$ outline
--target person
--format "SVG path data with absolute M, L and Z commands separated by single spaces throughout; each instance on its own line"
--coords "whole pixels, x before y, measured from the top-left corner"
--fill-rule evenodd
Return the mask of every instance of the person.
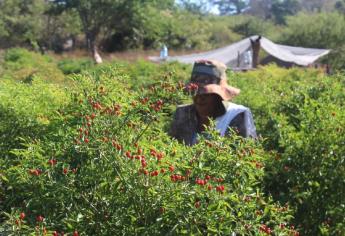
M 197 143 L 198 135 L 204 131 L 206 126 L 210 125 L 210 119 L 215 120 L 215 125 L 221 136 L 230 135 L 230 128 L 235 130 L 243 137 L 249 137 L 256 138 L 257 136 L 252 114 L 248 107 L 229 102 L 240 93 L 239 89 L 228 85 L 226 75 L 226 65 L 220 62 L 212 60 L 201 60 L 195 62 L 193 68 L 190 82 L 185 86 L 189 90 L 195 90 L 195 94 L 193 97 L 193 104 L 178 106 L 175 112 L 173 120 L 169 131 L 169 135 L 181 142 L 187 145 L 193 145 Z

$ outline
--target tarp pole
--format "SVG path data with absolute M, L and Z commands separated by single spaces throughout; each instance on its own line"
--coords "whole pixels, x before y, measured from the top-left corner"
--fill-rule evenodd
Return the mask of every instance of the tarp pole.
M 261 36 L 258 36 L 258 38 L 254 40 L 250 39 L 253 53 L 252 67 L 255 68 L 257 68 L 257 66 L 259 63 L 259 54 L 261 46 L 260 42 L 261 38 Z
M 240 66 L 240 53 L 238 50 L 237 63 L 237 68 L 241 67 Z

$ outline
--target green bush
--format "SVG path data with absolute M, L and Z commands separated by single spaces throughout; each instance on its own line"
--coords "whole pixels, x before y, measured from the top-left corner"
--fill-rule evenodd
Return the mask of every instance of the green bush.
M 287 26 L 284 30 L 280 37 L 280 42 L 290 45 L 319 48 L 329 48 L 331 49 L 343 44 L 343 39 L 345 35 L 345 31 L 344 16 L 339 13 L 334 12 L 332 13 L 316 13 L 314 14 L 300 13 L 295 16 L 291 16 L 287 17 Z
M 301 233 L 307 235 L 342 235 L 345 231 L 345 226 L 343 221 L 345 214 L 345 202 L 341 193 L 345 193 L 344 182 L 344 142 L 345 138 L 343 130 L 344 124 L 344 75 L 328 77 L 316 70 L 303 70 L 296 68 L 288 70 L 282 69 L 275 66 L 270 66 L 235 77 L 234 84 L 242 88 L 242 95 L 237 99 L 252 108 L 259 133 L 266 139 L 265 144 L 266 149 L 276 152 L 276 157 L 267 163 L 266 182 L 266 190 L 282 203 L 289 202 L 296 210 L 294 215 L 296 224 L 300 229 Z
M 38 77 L 45 81 L 55 83 L 64 83 L 64 76 L 62 72 L 58 69 L 55 63 L 52 58 L 35 53 L 22 48 L 13 48 L 6 50 L 4 56 L 4 60 L 2 64 L 3 70 L 1 75 L 0 73 L 0 78 L 18 80 L 16 81 L 30 82 L 36 77 Z
M 257 235 L 310 235 L 341 235 L 345 233 L 344 218 L 344 145 L 344 75 L 326 76 L 317 70 L 296 68 L 286 70 L 273 65 L 245 73 L 229 73 L 229 84 L 241 88 L 241 93 L 234 101 L 248 106 L 252 110 L 260 138 L 256 140 L 246 140 L 236 136 L 221 138 L 210 128 L 197 145 L 187 148 L 168 137 L 166 133 L 176 105 L 188 101 L 189 97 L 182 93 L 183 84 L 189 77 L 191 66 L 174 63 L 156 64 L 140 61 L 133 64 L 117 62 L 90 68 L 72 76 L 73 80 L 65 91 L 44 83 L 18 84 L 4 80 L 0 89 L 2 116 L 1 127 L 9 127 L 0 133 L 9 133 L 12 120 L 19 121 L 10 139 L 3 136 L 0 163 L 4 170 L 0 173 L 1 221 L 0 232 L 28 235 L 58 232 L 72 233 L 76 231 L 81 235 L 139 234 L 144 235 L 218 234 Z M 44 121 L 37 122 L 30 129 L 33 119 L 44 116 Z M 16 99 L 12 99 L 12 94 L 16 94 Z
M 300 13 L 295 16 L 291 16 L 287 18 L 287 26 L 279 37 L 279 42 L 284 44 L 315 48 L 324 48 L 331 49 L 331 53 L 324 58 L 322 58 L 322 61 L 331 65 L 334 70 L 343 70 L 345 67 L 345 59 L 342 52 L 344 51 L 344 44 L 343 39 L 345 36 L 345 32 L 344 15 L 339 13 L 334 12 L 332 13 L 318 13 L 312 14 Z
M 66 59 L 60 60 L 57 64 L 59 69 L 66 75 L 80 73 L 85 70 L 90 68 L 94 66 L 94 62 L 90 59 L 84 58 L 86 59 Z
M 59 108 L 68 102 L 68 97 L 65 96 L 65 91 L 57 86 L 45 83 L 39 79 L 35 79 L 31 84 L 21 83 L 11 80 L 0 80 L 0 158 L 4 158 L 10 155 L 11 149 L 21 148 L 22 146 L 23 139 L 38 138 L 44 136 L 45 133 L 51 122 L 51 118 Z
M 166 75 L 166 79 L 144 89 L 130 90 L 127 77 L 114 65 L 109 68 L 74 76 L 75 83 L 68 90 L 69 104 L 50 116 L 51 124 L 44 135 L 25 140 L 23 146 L 12 149 L 13 158 L 3 163 L 5 167 L 2 175 L 1 194 L 4 198 L 3 205 L 3 220 L 1 228 L 2 232 L 20 234 L 35 234 L 70 232 L 82 235 L 148 235 L 219 234 L 262 235 L 274 232 L 281 235 L 297 234 L 290 222 L 290 209 L 288 205 L 281 206 L 273 202 L 271 198 L 263 193 L 261 184 L 264 176 L 264 164 L 270 156 L 257 141 L 243 139 L 239 137 L 222 138 L 209 129 L 208 139 L 202 138 L 197 146 L 189 147 L 180 144 L 168 137 L 163 128 L 171 111 L 184 97 L 180 86 L 174 82 L 174 73 Z

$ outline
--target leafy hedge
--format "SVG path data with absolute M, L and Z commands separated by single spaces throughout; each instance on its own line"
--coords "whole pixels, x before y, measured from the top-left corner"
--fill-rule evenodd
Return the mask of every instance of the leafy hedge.
M 9 98 L 17 82 L 1 81 L 0 106 L 1 114 L 6 114 L 0 122 L 0 127 L 11 127 L 10 119 L 21 120 L 11 139 L 3 139 L 6 148 L 1 149 L 0 163 L 4 170 L 0 174 L 0 196 L 3 200 L 0 232 L 29 235 L 49 233 L 55 235 L 65 233 L 76 235 L 116 235 L 120 234 L 139 235 L 223 234 L 228 235 L 300 235 L 341 235 L 345 232 L 344 217 L 344 139 L 344 75 L 326 77 L 316 70 L 284 69 L 270 66 L 242 74 L 229 73 L 229 83 L 242 89 L 242 93 L 234 101 L 249 106 L 253 111 L 258 131 L 263 136 L 258 140 L 246 140 L 236 136 L 221 138 L 210 128 L 197 145 L 190 147 L 183 146 L 170 138 L 166 133 L 176 105 L 188 101 L 189 97 L 182 93 L 181 87 L 189 75 L 191 67 L 174 63 L 156 65 L 141 61 L 135 64 L 117 63 L 95 67 L 70 77 L 67 90 L 37 81 L 30 84 L 19 84 L 16 101 Z M 27 131 L 21 132 L 29 121 L 42 116 L 50 122 L 34 122 Z M 26 104 L 37 104 L 31 111 Z M 15 113 L 4 112 L 11 106 Z
M 247 104 L 253 109 L 259 131 L 266 139 L 265 148 L 276 152 L 276 158 L 271 160 L 267 163 L 266 180 L 266 190 L 272 194 L 275 199 L 283 203 L 289 201 L 296 209 L 294 222 L 299 225 L 303 234 L 308 235 L 342 235 L 345 231 L 345 225 L 343 221 L 345 214 L 345 201 L 342 196 L 345 191 L 344 171 L 345 135 L 344 129 L 345 125 L 344 100 L 345 96 L 345 79 L 343 75 L 326 76 L 316 70 L 304 70 L 297 69 L 285 70 L 271 65 L 258 71 L 240 75 L 236 83 L 243 88 L 243 94 L 238 100 Z
M 5 79 L 11 79 L 24 82 L 29 83 L 35 79 L 35 77 L 40 78 L 46 81 L 57 83 L 64 83 L 64 76 L 57 66 L 55 62 L 51 57 L 38 54 L 27 50 L 22 48 L 12 48 L 5 51 L 3 59 L 0 62 L 2 65 L 2 70 L 0 70 L 0 76 Z

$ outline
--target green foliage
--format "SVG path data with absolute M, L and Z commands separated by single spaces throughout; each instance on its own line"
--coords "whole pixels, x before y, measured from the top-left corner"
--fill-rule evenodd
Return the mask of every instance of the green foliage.
M 5 0 L 0 2 L 0 41 L 1 45 L 14 46 L 20 46 L 27 45 L 31 46 L 37 50 L 37 43 L 43 33 L 45 21 L 44 13 L 46 9 L 47 5 L 44 0 L 30 0 L 26 1 L 16 0 Z
M 44 136 L 50 123 L 50 118 L 57 110 L 60 107 L 68 101 L 63 90 L 57 87 L 56 85 L 48 84 L 39 79 L 35 79 L 31 84 L 21 83 L 11 80 L 2 80 L 0 82 L 0 131 L 2 135 L 0 137 L 0 158 L 4 158 L 10 155 L 10 152 L 14 149 L 22 147 L 23 140 L 39 138 Z
M 335 7 L 339 12 L 344 14 L 345 12 L 345 1 L 343 0 L 338 0 L 335 5 Z
M 180 11 L 173 14 L 166 12 L 165 18 L 169 20 L 164 36 L 163 41 L 170 47 L 178 49 L 188 48 L 189 49 L 194 48 L 199 49 L 201 48 L 206 49 L 210 47 L 208 40 L 211 35 L 209 31 L 210 27 L 210 23 L 204 20 L 200 20 L 199 16 L 195 15 L 189 13 L 184 11 Z M 188 24 L 185 23 L 188 22 Z
M 345 32 L 344 16 L 338 13 L 316 13 L 312 14 L 300 13 L 295 16 L 287 17 L 287 27 L 281 36 L 281 42 L 290 45 L 295 45 L 308 47 L 325 48 L 333 48 L 339 45 L 343 44 L 343 40 Z
M 66 75 L 77 73 L 81 73 L 83 71 L 87 69 L 90 69 L 93 65 L 94 67 L 94 62 L 89 59 L 85 59 L 87 58 L 83 59 L 64 59 L 59 61 L 58 64 L 57 63 L 59 69 Z
M 323 61 L 330 64 L 333 69 L 344 69 L 345 59 L 342 53 L 342 49 L 344 46 L 343 38 L 345 37 L 345 24 L 344 15 L 337 13 L 316 13 L 312 14 L 300 13 L 298 15 L 287 18 L 287 27 L 279 38 L 279 41 L 284 44 L 308 47 L 321 48 L 327 48 L 332 50 L 330 55 L 323 59 Z
M 22 48 L 13 48 L 8 50 L 4 53 L 4 57 L 2 65 L 3 70 L 0 76 L 3 79 L 12 79 L 29 83 L 37 77 L 47 82 L 60 83 L 64 83 L 64 78 L 63 74 L 57 67 L 55 63 L 52 58 L 33 52 L 27 50 Z
M 56 13 L 54 9 L 50 7 L 46 14 L 49 15 L 49 19 L 45 23 L 45 28 L 41 36 L 40 44 L 47 50 L 54 50 L 54 52 L 61 52 L 64 50 L 71 50 L 71 48 L 67 49 L 63 47 L 66 42 L 66 40 L 74 40 L 75 45 L 72 46 L 72 49 L 78 45 L 77 40 L 78 36 L 82 33 L 82 25 L 77 12 L 73 9 L 65 11 L 61 13 Z
M 344 71 L 345 67 L 345 44 L 341 44 L 343 45 L 337 46 L 338 47 L 332 49 L 330 53 L 321 60 L 331 65 L 331 68 L 335 71 Z
M 53 84 L 47 84 L 35 79 L 31 85 L 8 80 L 0 80 L 0 132 L 9 135 L 1 136 L 0 163 L 4 168 L 0 175 L 0 196 L 3 200 L 0 231 L 9 234 L 38 234 L 58 232 L 72 233 L 76 231 L 81 235 L 112 235 L 116 234 L 141 235 L 225 234 L 252 235 L 298 235 L 298 231 L 305 235 L 342 235 L 345 231 L 344 218 L 345 214 L 344 205 L 344 133 L 344 75 L 325 76 L 319 70 L 295 68 L 287 70 L 272 65 L 245 73 L 229 73 L 230 84 L 241 88 L 241 94 L 233 101 L 250 107 L 253 113 L 258 133 L 263 137 L 256 140 L 245 140 L 235 135 L 225 138 L 219 137 L 211 126 L 196 146 L 188 147 L 180 144 L 166 135 L 175 107 L 189 99 L 182 91 L 184 82 L 189 78 L 191 66 L 175 63 L 153 64 L 143 61 L 132 64 L 118 62 L 92 67 L 70 76 L 73 80 L 65 91 Z M 7 55 L 7 60 L 15 60 L 15 56 Z
M 296 208 L 294 221 L 304 235 L 342 235 L 345 231 L 343 219 L 345 215 L 345 203 L 341 193 L 345 191 L 344 186 L 344 142 L 345 138 L 343 129 L 344 125 L 344 75 L 339 75 L 327 77 L 316 70 L 303 70 L 297 69 L 285 70 L 271 65 L 257 71 L 244 74 L 236 78 L 234 83 L 242 88 L 242 95 L 237 100 L 247 104 L 253 110 L 258 130 L 266 139 L 265 145 L 266 149 L 276 152 L 276 157 L 270 160 L 267 165 L 266 180 L 266 188 L 268 192 L 272 193 L 273 197 L 283 203 L 287 202 Z
M 211 3 L 217 6 L 219 11 L 221 15 L 234 14 L 239 14 L 243 12 L 248 6 L 248 3 L 250 2 L 243 0 L 212 0 Z
M 177 7 L 187 11 L 193 13 L 193 14 L 206 15 L 209 13 L 210 7 L 208 3 L 208 0 L 200 0 L 197 2 L 186 0 L 181 0 L 177 2 Z
M 274 23 L 270 21 L 264 20 L 260 18 L 252 16 L 239 15 L 237 16 L 232 16 L 224 18 L 224 20 L 228 22 L 228 27 L 234 32 L 241 35 L 243 37 L 247 37 L 255 35 L 262 35 L 274 41 L 277 37 L 279 34 L 281 30 L 281 28 L 274 25 Z
M 123 0 L 103 0 L 101 5 L 97 0 L 55 0 L 51 1 L 39 0 L 5 0 L 0 2 L 0 43 L 2 48 L 15 47 L 24 47 L 43 52 L 50 50 L 57 52 L 63 51 L 66 40 L 73 40 L 75 46 L 94 50 L 96 46 L 107 52 L 119 51 L 133 48 L 140 49 L 158 49 L 164 44 L 174 50 L 186 49 L 199 50 L 206 50 L 227 45 L 248 36 L 257 35 L 262 35 L 272 40 L 291 45 L 333 49 L 333 53 L 323 62 L 331 64 L 334 69 L 344 69 L 344 59 L 341 53 L 336 53 L 342 50 L 345 27 L 343 9 L 344 1 L 340 0 L 318 1 L 281 0 L 259 1 L 227 0 L 189 2 L 184 0 L 178 3 L 173 0 L 150 0 L 146 1 L 136 0 L 127 1 Z M 219 15 L 212 14 L 206 10 L 217 6 L 222 14 Z
M 55 231 L 69 233 L 77 231 L 81 235 L 102 235 L 125 234 L 155 235 L 170 234 L 174 235 L 191 234 L 233 234 L 258 235 L 273 231 L 282 235 L 288 235 L 296 232 L 290 227 L 291 209 L 287 206 L 280 206 L 262 192 L 262 182 L 264 175 L 264 165 L 271 155 L 265 152 L 258 141 L 243 139 L 234 135 L 229 138 L 221 138 L 212 129 L 208 130 L 208 138 L 202 137 L 197 146 L 189 147 L 180 144 L 168 137 L 163 128 L 176 104 L 185 98 L 180 85 L 173 82 L 180 79 L 174 77 L 185 72 L 175 72 L 163 74 L 163 79 L 143 88 L 131 89 L 131 77 L 123 73 L 124 63 L 92 70 L 74 76 L 74 81 L 63 96 L 56 94 L 57 99 L 66 98 L 69 104 L 59 101 L 49 109 L 58 111 L 49 115 L 49 123 L 44 134 L 25 138 L 22 144 L 11 148 L 11 160 L 0 159 L 5 170 L 1 175 L 0 195 L 4 196 L 2 231 L 19 234 L 48 233 Z M 33 93 L 34 84 L 18 90 L 19 94 Z M 176 64 L 166 64 L 161 68 L 162 72 L 168 68 L 184 68 Z M 13 106 L 19 109 L 22 105 L 13 100 Z M 47 91 L 51 88 L 41 86 L 41 91 Z M 37 98 L 37 103 L 47 99 Z M 145 67 L 138 64 L 138 70 Z M 35 113 L 42 110 L 40 109 L 31 111 Z
M 295 15 L 300 9 L 298 8 L 300 8 L 298 0 L 286 0 L 282 1 L 278 0 L 274 0 L 272 4 L 272 14 L 274 15 L 274 19 L 276 23 L 280 24 L 284 24 L 285 22 L 285 17 L 289 15 Z

